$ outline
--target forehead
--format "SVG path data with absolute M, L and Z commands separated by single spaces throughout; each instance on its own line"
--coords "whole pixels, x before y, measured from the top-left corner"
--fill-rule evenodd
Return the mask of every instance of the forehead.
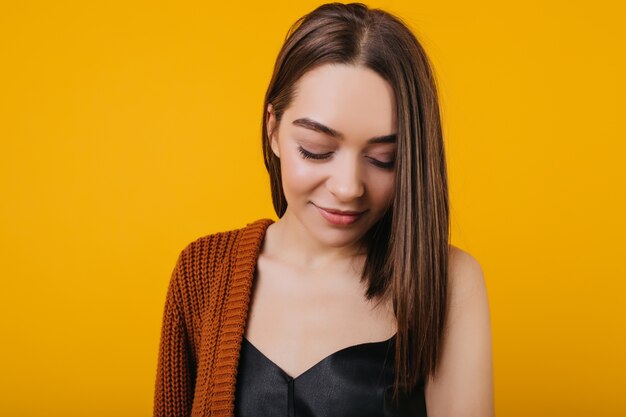
M 286 113 L 290 122 L 301 117 L 309 117 L 342 133 L 347 137 L 366 138 L 376 135 L 385 135 L 396 132 L 395 98 L 393 90 L 387 81 L 371 69 L 359 66 L 339 64 L 326 64 L 309 71 L 302 76 L 295 85 L 295 97 Z

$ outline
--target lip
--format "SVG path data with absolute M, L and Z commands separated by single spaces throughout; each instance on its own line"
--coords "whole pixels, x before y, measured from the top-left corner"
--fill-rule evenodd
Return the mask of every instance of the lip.
M 361 212 L 353 211 L 341 211 L 329 208 L 325 208 L 315 205 L 315 207 L 319 210 L 321 215 L 328 221 L 333 224 L 342 226 L 349 225 L 357 221 L 362 215 L 366 210 Z

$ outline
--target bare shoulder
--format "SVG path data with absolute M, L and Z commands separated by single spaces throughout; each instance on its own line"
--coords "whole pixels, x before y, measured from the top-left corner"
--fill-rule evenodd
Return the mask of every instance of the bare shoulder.
M 449 307 L 439 364 L 436 374 L 427 381 L 425 391 L 428 415 L 435 417 L 457 417 L 494 416 L 493 373 L 490 316 L 486 284 L 482 266 L 473 255 L 455 246 L 450 245 L 449 260 Z
M 448 276 L 450 288 L 453 296 L 466 296 L 472 293 L 486 293 L 486 284 L 483 269 L 478 260 L 468 252 L 456 246 L 449 244 L 449 272 Z
M 461 335 L 472 337 L 471 332 L 467 332 L 473 326 L 483 325 L 489 327 L 489 305 L 486 281 L 483 269 L 478 260 L 468 252 L 450 244 L 448 280 L 449 294 L 449 305 L 447 327 L 448 336 L 453 337 Z M 450 332 L 454 332 L 455 336 L 450 336 Z

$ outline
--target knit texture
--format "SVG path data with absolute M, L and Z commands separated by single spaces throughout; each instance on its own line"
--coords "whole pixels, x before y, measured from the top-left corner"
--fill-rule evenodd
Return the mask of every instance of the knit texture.
M 186 246 L 179 255 L 168 285 L 163 315 L 155 386 L 153 417 L 177 417 L 234 416 L 234 398 L 237 370 L 242 340 L 250 302 L 251 289 L 256 263 L 265 232 L 273 219 L 259 219 L 239 229 L 211 234 L 197 239 Z

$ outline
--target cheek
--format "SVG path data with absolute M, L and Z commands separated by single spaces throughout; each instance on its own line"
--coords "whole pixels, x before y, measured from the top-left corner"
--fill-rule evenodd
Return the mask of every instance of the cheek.
M 317 179 L 320 175 L 319 168 L 307 162 L 297 155 L 290 154 L 289 152 L 281 152 L 283 156 L 281 159 L 281 167 L 283 187 L 286 197 L 296 194 L 308 191 L 317 184 Z
M 389 173 L 384 175 L 378 175 L 374 180 L 370 181 L 370 185 L 369 189 L 372 196 L 378 201 L 385 204 L 389 204 L 395 193 L 395 173 Z

